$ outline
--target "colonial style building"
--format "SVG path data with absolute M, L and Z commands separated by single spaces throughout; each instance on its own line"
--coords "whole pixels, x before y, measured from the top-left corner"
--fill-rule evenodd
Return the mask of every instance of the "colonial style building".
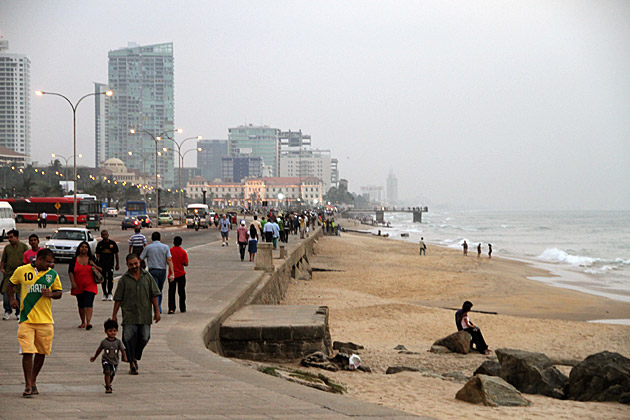
M 209 182 L 201 177 L 196 177 L 188 181 L 186 191 L 188 197 L 195 199 L 202 199 L 204 190 L 206 194 L 206 201 L 211 207 L 226 206 L 241 206 L 246 208 L 266 206 L 271 207 L 296 207 L 302 205 L 312 206 L 321 204 L 323 192 L 320 180 L 316 178 L 278 177 L 249 178 L 240 183 L 226 182 Z

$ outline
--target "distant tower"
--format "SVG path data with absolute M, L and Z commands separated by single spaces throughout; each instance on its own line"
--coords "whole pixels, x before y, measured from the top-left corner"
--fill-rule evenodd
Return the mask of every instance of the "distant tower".
M 398 182 L 396 177 L 394 174 L 391 168 L 387 180 L 387 200 L 390 205 L 396 204 L 398 200 Z
M 11 54 L 7 52 L 9 45 L 8 40 L 0 38 L 0 146 L 6 147 L 16 152 L 27 155 L 26 159 L 30 162 L 31 148 L 31 116 L 30 99 L 31 95 L 30 86 L 30 60 L 27 56 L 20 54 Z
M 163 132 L 174 130 L 174 68 L 173 43 L 167 43 L 141 46 L 131 42 L 128 47 L 108 52 L 108 86 L 114 93 L 107 103 L 105 158 L 120 158 L 128 168 L 139 170 L 145 169 L 148 174 L 155 174 L 155 142 L 150 136 L 139 130 L 145 130 L 156 136 Z M 169 151 L 165 153 L 161 151 L 158 161 L 158 171 L 163 186 L 168 187 L 174 185 L 174 160 L 172 142 L 162 139 L 158 148 L 166 147 Z M 131 134 L 130 129 L 138 130 L 137 134 Z
M 106 136 L 105 132 L 106 112 L 106 98 L 101 93 L 106 93 L 109 89 L 107 84 L 94 82 L 96 96 L 95 97 L 95 166 L 98 166 L 106 160 L 106 147 L 105 140 Z

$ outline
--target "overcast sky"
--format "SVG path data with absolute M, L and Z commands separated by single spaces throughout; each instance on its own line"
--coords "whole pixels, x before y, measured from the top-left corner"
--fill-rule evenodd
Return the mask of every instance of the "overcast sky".
M 174 42 L 175 68 L 175 121 L 186 137 L 227 138 L 227 128 L 247 123 L 297 130 L 312 135 L 314 147 L 330 149 L 339 160 L 340 176 L 349 180 L 352 192 L 367 184 L 384 185 L 390 168 L 399 179 L 399 196 L 418 204 L 477 209 L 630 209 L 630 1 L 622 1 L 338 1 L 18 1 L 0 0 L 0 34 L 10 42 L 10 52 L 26 54 L 31 60 L 31 88 L 63 93 L 73 100 L 93 90 L 93 81 L 107 82 L 107 53 L 132 41 L 142 44 Z M 33 160 L 49 162 L 51 152 L 72 154 L 72 116 L 69 106 L 59 98 L 32 96 L 32 140 Z M 84 100 L 78 111 L 78 152 L 87 155 L 86 163 L 94 164 L 94 101 Z M 194 165 L 194 153 L 189 153 L 186 164 Z

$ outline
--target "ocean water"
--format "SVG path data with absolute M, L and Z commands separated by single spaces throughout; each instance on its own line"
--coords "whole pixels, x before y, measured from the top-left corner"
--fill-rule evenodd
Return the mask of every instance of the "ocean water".
M 482 243 L 482 256 L 487 257 L 487 244 L 491 243 L 493 247 L 493 256 L 522 260 L 550 271 L 557 277 L 533 278 L 555 286 L 568 288 L 623 301 L 630 302 L 630 211 L 510 212 L 432 210 L 423 214 L 423 223 L 413 223 L 411 213 L 385 213 L 385 220 L 391 223 L 391 228 L 380 228 L 383 233 L 389 233 L 391 238 L 417 243 L 422 235 L 428 245 L 435 244 L 462 250 L 461 245 L 465 239 L 469 245 L 469 255 L 475 257 L 477 244 Z M 401 233 L 408 233 L 410 237 L 401 237 Z

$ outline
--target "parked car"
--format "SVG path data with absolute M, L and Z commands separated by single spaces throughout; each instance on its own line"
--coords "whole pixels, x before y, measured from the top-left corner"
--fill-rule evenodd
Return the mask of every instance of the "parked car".
M 162 212 L 158 217 L 158 226 L 164 224 L 168 224 L 173 225 L 174 221 L 173 222 L 173 217 L 167 212 Z
M 95 253 L 97 241 L 89 230 L 85 228 L 59 228 L 54 231 L 52 235 L 45 237 L 49 240 L 45 243 L 45 247 L 52 251 L 56 260 L 70 260 L 75 255 L 77 247 L 81 242 L 86 241 L 89 245 L 92 253 Z
M 128 228 L 134 229 L 136 227 L 141 226 L 141 222 L 134 216 L 126 216 L 122 221 L 122 230 L 126 230 Z
M 139 215 L 141 216 L 136 216 L 137 218 L 140 222 L 142 227 L 146 227 L 150 228 L 152 227 L 152 223 L 151 220 L 148 215 Z
M 112 207 L 108 207 L 106 210 L 105 215 L 109 217 L 117 217 L 119 213 L 118 209 Z

